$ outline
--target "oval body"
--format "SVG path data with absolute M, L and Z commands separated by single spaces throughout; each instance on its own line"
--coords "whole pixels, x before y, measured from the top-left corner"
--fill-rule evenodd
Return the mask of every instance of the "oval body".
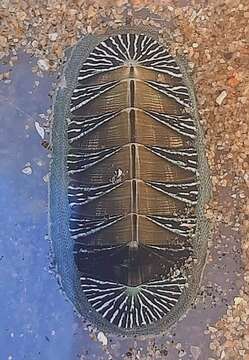
M 125 333 L 143 333 L 155 329 L 164 322 L 172 324 L 189 303 L 197 287 L 204 261 L 206 247 L 201 244 L 197 230 L 199 218 L 202 214 L 200 175 L 200 159 L 198 145 L 199 128 L 193 110 L 193 100 L 179 65 L 166 48 L 149 35 L 131 32 L 118 34 L 104 39 L 95 46 L 79 66 L 70 94 L 70 112 L 67 130 L 66 168 L 70 239 L 73 251 L 67 255 L 72 257 L 80 292 L 88 313 L 92 314 L 102 326 Z M 198 248 L 202 248 L 202 255 L 198 254 Z

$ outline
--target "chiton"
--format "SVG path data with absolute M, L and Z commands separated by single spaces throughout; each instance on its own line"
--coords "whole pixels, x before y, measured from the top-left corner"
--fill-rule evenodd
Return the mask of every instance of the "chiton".
M 167 47 L 147 32 L 130 31 L 99 39 L 92 37 L 81 41 L 72 52 L 64 73 L 64 86 L 59 87 L 54 105 L 53 144 L 53 160 L 51 168 L 50 208 L 51 218 L 51 235 L 57 268 L 63 288 L 80 313 L 101 327 L 109 330 L 127 334 L 132 333 L 142 334 L 163 331 L 177 320 L 186 310 L 195 297 L 205 260 L 208 234 L 208 225 L 204 216 L 203 207 L 209 196 L 208 172 L 192 87 L 188 82 L 183 66 L 171 55 Z

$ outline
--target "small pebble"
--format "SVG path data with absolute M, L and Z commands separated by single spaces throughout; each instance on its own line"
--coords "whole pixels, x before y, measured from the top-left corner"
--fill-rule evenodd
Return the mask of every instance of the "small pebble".
M 106 346 L 108 342 L 107 339 L 107 338 L 103 332 L 99 332 L 97 336 L 97 340 L 101 343 L 102 343 L 103 346 Z
M 53 42 L 57 40 L 58 35 L 59 34 L 55 32 L 53 33 L 49 33 L 49 35 L 48 35 L 50 40 Z
M 223 90 L 216 99 L 216 103 L 220 106 L 224 100 L 227 96 L 227 92 L 224 90 Z
M 43 177 L 43 181 L 46 183 L 48 183 L 50 174 L 49 173 L 44 176 Z
M 35 122 L 35 127 L 38 133 L 43 140 L 45 136 L 45 132 L 43 126 L 42 128 L 38 122 Z
M 22 169 L 22 173 L 24 173 L 25 175 L 29 175 L 28 176 L 32 174 L 32 167 L 31 166 L 27 166 Z
M 48 60 L 44 59 L 39 59 L 37 62 L 37 64 L 40 70 L 44 71 L 48 71 L 49 69 L 49 64 Z

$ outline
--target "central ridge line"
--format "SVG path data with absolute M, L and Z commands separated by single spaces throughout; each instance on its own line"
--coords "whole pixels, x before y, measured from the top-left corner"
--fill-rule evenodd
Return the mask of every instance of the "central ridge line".
M 132 235 L 132 247 L 137 247 L 138 243 L 138 220 L 137 216 L 138 206 L 137 201 L 138 195 L 136 167 L 138 152 L 138 147 L 134 144 L 136 141 L 136 122 L 135 101 L 135 88 L 134 71 L 134 67 L 130 66 L 129 78 L 128 83 L 128 89 L 129 97 L 128 95 L 129 102 L 128 106 L 132 109 L 128 112 L 129 130 L 129 142 L 131 143 L 130 147 L 131 177 L 131 209 L 132 215 L 131 213 Z

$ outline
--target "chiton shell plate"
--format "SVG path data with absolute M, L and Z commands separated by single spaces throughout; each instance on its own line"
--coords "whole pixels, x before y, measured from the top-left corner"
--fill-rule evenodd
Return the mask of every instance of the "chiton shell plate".
M 80 314 L 108 331 L 125 334 L 147 334 L 165 331 L 185 312 L 196 295 L 205 261 L 209 228 L 203 209 L 210 196 L 209 172 L 204 153 L 202 134 L 198 118 L 193 88 L 183 65 L 171 55 L 167 45 L 163 43 L 152 33 L 134 28 L 111 35 L 99 37 L 88 36 L 80 41 L 71 52 L 63 73 L 63 87 L 59 86 L 55 97 L 52 135 L 53 153 L 50 188 L 50 232 L 57 270 L 63 289 Z

